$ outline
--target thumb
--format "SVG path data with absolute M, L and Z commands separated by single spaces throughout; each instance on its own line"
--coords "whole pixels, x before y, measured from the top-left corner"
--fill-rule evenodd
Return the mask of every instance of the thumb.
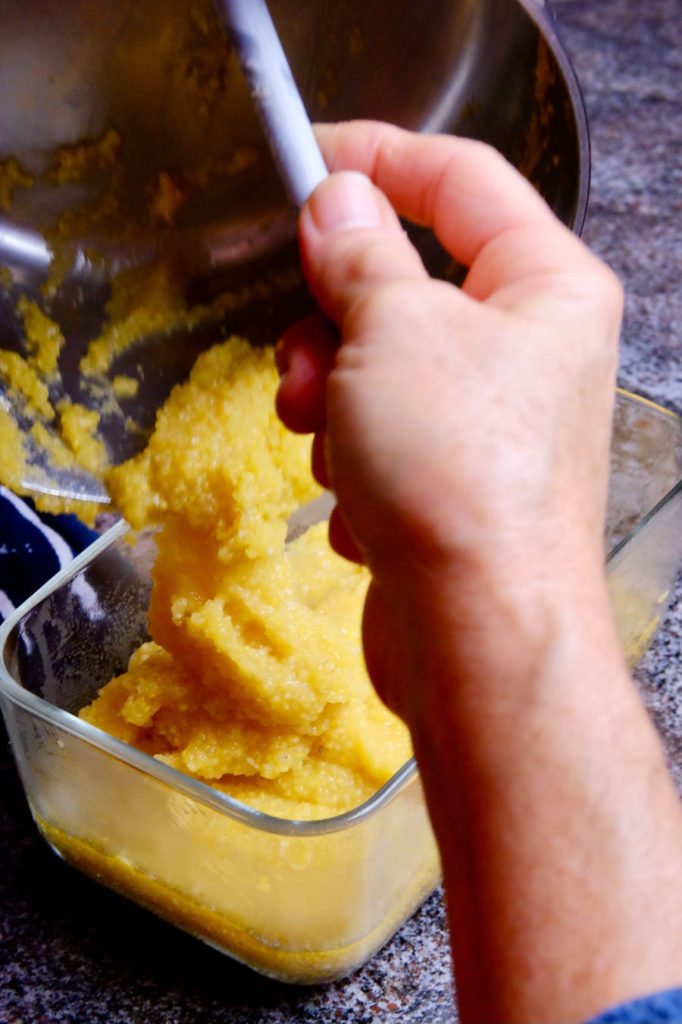
M 341 326 L 347 311 L 378 285 L 425 278 L 427 274 L 418 254 L 408 239 L 392 206 L 380 190 L 363 174 L 352 171 L 343 171 L 331 175 L 318 186 L 302 208 L 299 223 L 299 237 L 302 265 L 312 291 L 321 307 L 334 322 Z

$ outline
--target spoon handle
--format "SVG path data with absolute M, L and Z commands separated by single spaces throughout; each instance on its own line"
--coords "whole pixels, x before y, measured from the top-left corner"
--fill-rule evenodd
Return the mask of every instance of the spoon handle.
M 265 0 L 217 0 L 217 7 L 230 38 L 253 99 L 281 177 L 294 204 L 299 208 L 328 172 Z

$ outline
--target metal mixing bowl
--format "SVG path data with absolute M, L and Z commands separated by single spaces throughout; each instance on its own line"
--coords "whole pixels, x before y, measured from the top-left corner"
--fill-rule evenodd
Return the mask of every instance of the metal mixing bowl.
M 67 337 L 61 368 L 63 390 L 78 398 L 77 363 L 87 344 L 102 326 L 111 274 L 159 252 L 180 266 L 192 303 L 261 279 L 282 280 L 297 261 L 294 238 L 295 213 L 287 204 L 240 73 L 209 0 L 61 0 L 57 5 L 48 0 L 0 0 L 0 173 L 13 157 L 34 179 L 31 187 L 0 188 L 0 265 L 10 268 L 0 281 L 0 346 L 22 349 L 24 336 L 13 306 L 19 293 L 46 301 L 42 285 L 48 275 L 52 285 L 48 311 Z M 270 7 L 311 118 L 324 121 L 370 116 L 422 131 L 466 134 L 490 142 L 523 171 L 563 221 L 579 232 L 585 211 L 589 172 L 588 130 L 578 86 L 545 7 L 537 0 L 379 0 L 369 4 L 340 0 L 271 0 Z M 153 396 L 143 387 L 130 413 L 144 427 L 174 380 L 183 377 L 203 342 L 201 332 L 189 339 L 148 337 L 135 355 L 135 363 L 157 366 Z M 226 326 L 257 340 L 270 340 L 311 302 L 303 286 L 257 290 L 257 302 L 236 304 Z M 79 174 L 69 175 L 69 156 L 79 159 L 78 143 L 102 138 L 111 127 L 120 135 L 120 147 L 114 168 L 86 155 Z M 183 191 L 183 201 L 170 223 L 150 215 L 150 197 L 164 175 Z M 412 234 L 429 269 L 440 277 L 452 272 L 449 260 L 426 230 Z M 65 230 L 60 213 L 80 211 Z M 114 457 L 128 455 L 129 436 Z M 116 367 L 116 372 L 134 372 L 133 363 Z

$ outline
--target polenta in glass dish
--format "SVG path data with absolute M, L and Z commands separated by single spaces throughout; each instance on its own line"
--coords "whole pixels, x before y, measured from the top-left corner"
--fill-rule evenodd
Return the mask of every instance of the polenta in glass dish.
M 127 526 L 120 522 L 17 610 L 1 629 L 0 699 L 27 798 L 38 828 L 54 850 L 80 870 L 258 971 L 289 982 L 314 984 L 343 976 L 362 964 L 387 940 L 439 882 L 439 859 L 414 761 L 410 756 L 378 790 L 351 810 L 317 819 L 293 820 L 256 809 L 81 719 L 78 714 L 110 679 L 125 671 L 131 655 L 147 641 L 151 583 L 147 563 L 125 540 Z M 650 643 L 664 615 L 682 555 L 682 432 L 679 418 L 642 398 L 621 392 L 617 396 L 607 537 L 607 575 L 627 661 L 634 663 Z

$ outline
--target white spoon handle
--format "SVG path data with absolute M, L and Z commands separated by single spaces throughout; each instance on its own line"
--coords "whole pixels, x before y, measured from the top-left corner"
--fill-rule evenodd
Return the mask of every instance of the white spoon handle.
M 293 202 L 299 207 L 328 173 L 265 0 L 217 0 L 217 6 L 231 38 L 237 57 L 251 93 L 281 177 Z

